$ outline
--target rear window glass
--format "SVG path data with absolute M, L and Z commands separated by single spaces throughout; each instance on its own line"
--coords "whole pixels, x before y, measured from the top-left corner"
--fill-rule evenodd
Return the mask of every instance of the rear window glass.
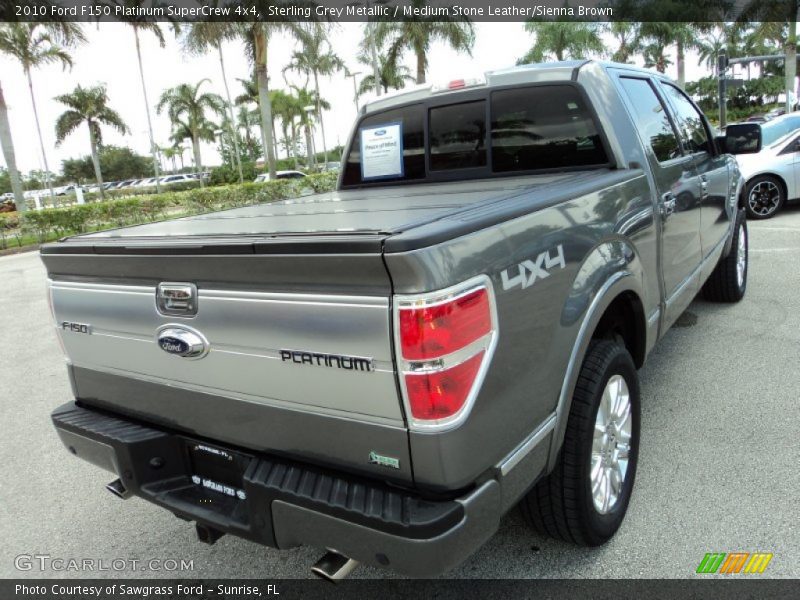
M 432 181 L 465 178 L 486 178 L 496 174 L 609 165 L 609 161 L 598 125 L 579 89 L 569 84 L 547 84 L 492 91 L 487 89 L 481 97 L 451 104 L 428 106 L 422 103 L 405 106 L 366 116 L 359 124 L 345 162 L 342 185 L 346 187 L 374 182 L 388 184 L 427 179 Z M 458 174 L 461 169 L 471 169 L 465 174 Z
M 418 104 L 371 115 L 362 120 L 356 133 L 344 168 L 343 185 L 347 186 L 376 181 L 386 182 L 419 179 L 425 177 L 425 150 L 423 120 L 423 108 Z M 362 139 L 366 147 L 366 153 L 362 152 Z
M 602 164 L 608 162 L 598 130 L 590 113 L 577 89 L 569 86 L 547 86 L 535 88 L 518 88 L 499 91 L 492 94 L 492 167 L 495 172 L 503 172 L 558 168 Z
M 431 170 L 455 169 L 486 166 L 486 120 L 485 101 L 479 101 L 432 108 L 429 114 L 430 166 Z

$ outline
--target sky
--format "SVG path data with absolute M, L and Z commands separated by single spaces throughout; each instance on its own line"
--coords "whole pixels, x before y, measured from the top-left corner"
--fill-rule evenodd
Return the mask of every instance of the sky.
M 33 82 L 48 164 L 51 171 L 59 173 L 62 159 L 82 157 L 90 152 L 87 126 L 81 126 L 59 146 L 55 145 L 54 123 L 66 107 L 54 100 L 55 96 L 72 91 L 78 85 L 106 84 L 111 106 L 122 116 L 131 132 L 125 137 L 107 128 L 103 134 L 105 143 L 129 147 L 146 156 L 149 146 L 145 111 L 132 28 L 120 23 L 84 24 L 88 42 L 72 51 L 74 67 L 65 71 L 55 64 L 33 71 Z M 157 114 L 154 108 L 163 90 L 181 83 L 195 83 L 204 78 L 211 79 L 204 87 L 225 97 L 218 57 L 215 52 L 199 57 L 187 56 L 169 29 L 165 27 L 166 47 L 161 48 L 152 33 L 140 32 L 146 82 L 156 144 L 169 146 L 170 124 L 166 114 Z M 472 55 L 458 54 L 442 44 L 434 44 L 430 52 L 428 82 L 439 83 L 480 75 L 487 71 L 512 66 L 533 44 L 533 37 L 524 31 L 522 23 L 475 23 L 476 41 Z M 43 167 L 27 83 L 19 62 L 0 54 L 0 79 L 8 106 L 18 168 L 24 173 Z M 328 147 L 344 144 L 356 115 L 352 79 L 339 74 L 320 80 L 321 94 L 332 106 L 323 116 Z M 357 62 L 358 44 L 363 35 L 363 23 L 343 23 L 336 26 L 330 37 L 334 49 L 351 71 L 368 72 L 368 67 Z M 251 68 L 241 43 L 228 41 L 223 48 L 229 87 L 234 98 L 243 91 L 238 79 L 249 79 Z M 284 35 L 271 39 L 269 61 L 271 89 L 287 87 L 281 72 L 297 43 Z M 201 144 L 204 166 L 218 165 L 220 160 L 214 144 Z M 687 81 L 706 74 L 691 53 L 687 61 Z M 413 75 L 415 71 L 414 54 L 407 52 L 403 59 Z M 286 73 L 290 83 L 301 84 L 305 77 Z M 315 142 L 318 152 L 322 149 L 321 135 L 318 129 Z M 187 141 L 185 160 L 188 165 L 191 159 Z M 0 165 L 6 166 L 1 154 Z M 372 96 L 361 96 L 362 101 Z

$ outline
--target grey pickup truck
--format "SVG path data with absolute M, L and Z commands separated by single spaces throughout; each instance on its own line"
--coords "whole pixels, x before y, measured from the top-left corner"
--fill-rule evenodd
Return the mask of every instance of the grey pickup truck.
M 314 571 L 330 579 L 344 577 L 359 561 L 414 576 L 438 575 L 458 565 L 495 533 L 504 514 L 517 505 L 535 530 L 582 545 L 599 546 L 615 534 L 630 502 L 640 443 L 640 391 L 637 372 L 654 346 L 701 289 L 708 299 L 735 303 L 745 294 L 748 255 L 742 181 L 736 161 L 687 95 L 664 76 L 625 65 L 579 61 L 510 68 L 438 88 L 427 86 L 376 99 L 362 108 L 345 150 L 336 192 L 72 237 L 43 247 L 51 307 L 75 398 L 51 414 L 60 439 L 74 455 L 116 474 L 108 489 L 119 497 L 138 496 L 196 524 L 199 540 L 211 543 L 227 532 L 280 550 L 306 544 L 326 551 Z

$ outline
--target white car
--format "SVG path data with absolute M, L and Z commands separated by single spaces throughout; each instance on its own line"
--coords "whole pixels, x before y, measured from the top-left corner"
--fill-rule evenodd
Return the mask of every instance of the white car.
M 147 178 L 140 181 L 140 182 L 135 186 L 139 188 L 155 186 L 156 184 L 156 179 L 157 178 L 153 177 L 151 178 Z
M 765 219 L 774 216 L 787 201 L 800 200 L 800 113 L 790 113 L 775 118 L 765 123 L 749 123 L 729 126 L 727 132 L 735 132 L 737 127 L 744 132 L 749 127 L 760 129 L 760 148 L 757 152 L 737 153 L 736 158 L 746 183 L 746 208 L 749 219 Z M 752 143 L 756 143 L 756 139 L 751 137 Z
M 307 176 L 306 174 L 300 171 L 294 170 L 284 170 L 276 172 L 276 179 L 294 179 L 303 178 Z M 270 180 L 269 173 L 264 173 L 258 175 L 254 181 L 256 183 L 263 183 Z
M 197 179 L 189 175 L 183 174 L 176 174 L 163 177 L 159 180 L 159 184 L 163 186 L 169 186 L 184 183 L 196 183 Z

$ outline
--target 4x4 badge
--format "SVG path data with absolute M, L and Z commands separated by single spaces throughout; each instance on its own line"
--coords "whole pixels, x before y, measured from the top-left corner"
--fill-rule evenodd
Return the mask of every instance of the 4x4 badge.
M 526 260 L 517 266 L 518 274 L 510 278 L 508 269 L 502 271 L 501 276 L 503 289 L 508 290 L 518 285 L 523 289 L 530 287 L 539 279 L 543 279 L 549 276 L 548 269 L 552 269 L 556 267 L 565 268 L 565 263 L 563 247 L 560 243 L 555 249 L 555 255 L 551 256 L 551 250 L 546 251 L 539 254 L 535 262 L 531 260 Z

